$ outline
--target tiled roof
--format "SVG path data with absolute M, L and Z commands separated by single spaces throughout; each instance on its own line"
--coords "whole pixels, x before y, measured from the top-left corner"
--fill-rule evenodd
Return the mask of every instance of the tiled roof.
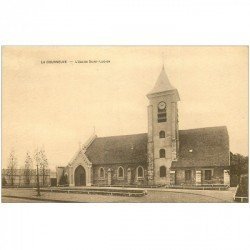
M 227 129 L 226 127 L 210 127 L 208 128 L 204 128 L 185 130 L 180 130 L 179 135 L 180 145 L 178 161 L 172 163 L 172 167 L 194 167 L 217 166 L 229 166 L 229 139 Z M 92 164 L 118 164 L 131 163 L 142 164 L 147 162 L 147 133 L 141 134 L 106 137 L 97 137 L 87 149 L 86 154 Z
M 217 166 L 229 166 L 230 162 L 229 157 L 229 138 L 227 128 L 224 126 L 220 127 L 214 127 L 184 130 L 179 130 L 179 138 L 180 144 L 178 161 L 172 163 L 172 167 L 194 167 Z
M 147 133 L 141 134 L 127 135 L 121 136 L 101 137 L 97 137 L 87 149 L 86 154 L 89 160 L 94 164 L 107 164 L 130 163 L 136 163 L 141 164 L 147 162 Z

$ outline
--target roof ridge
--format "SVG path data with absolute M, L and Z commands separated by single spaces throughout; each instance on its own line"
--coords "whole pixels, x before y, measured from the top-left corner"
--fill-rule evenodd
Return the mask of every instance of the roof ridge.
M 216 128 L 227 128 L 227 126 L 225 125 L 221 126 L 217 126 L 205 127 L 194 128 L 190 129 L 179 129 L 179 131 L 195 130 L 209 129 Z
M 98 135 L 97 139 L 105 138 L 118 137 L 132 136 L 139 135 L 147 134 L 147 132 L 144 133 L 132 134 L 120 135 L 106 136 L 99 137 Z
M 82 148 L 84 150 L 86 150 L 92 143 L 97 137 L 97 136 L 94 132 L 84 144 Z

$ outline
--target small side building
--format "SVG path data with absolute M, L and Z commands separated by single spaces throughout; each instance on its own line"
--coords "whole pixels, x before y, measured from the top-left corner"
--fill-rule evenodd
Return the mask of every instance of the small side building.
M 179 130 L 179 137 L 180 143 L 178 160 L 172 162 L 171 170 L 175 177 L 174 183 L 177 185 L 187 184 L 185 185 L 194 184 L 221 184 L 230 185 L 229 170 L 230 161 L 229 144 L 229 138 L 227 128 L 223 126 L 221 127 L 214 127 L 185 130 Z

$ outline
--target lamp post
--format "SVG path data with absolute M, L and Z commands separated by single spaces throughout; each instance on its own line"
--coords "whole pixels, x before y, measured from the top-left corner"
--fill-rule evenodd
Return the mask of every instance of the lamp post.
M 36 166 L 37 166 L 37 196 L 41 196 L 40 191 L 39 177 L 38 167 L 38 163 Z

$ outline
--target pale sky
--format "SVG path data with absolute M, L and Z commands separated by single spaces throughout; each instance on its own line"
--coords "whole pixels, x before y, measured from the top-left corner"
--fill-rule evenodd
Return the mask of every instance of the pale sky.
M 44 147 L 51 170 L 59 165 L 66 166 L 79 147 L 79 143 L 84 143 L 93 132 L 94 125 L 97 136 L 107 136 L 140 133 L 147 132 L 147 110 L 148 100 L 145 96 L 153 87 L 160 73 L 164 61 L 165 69 L 171 84 L 178 89 L 181 100 L 179 104 L 179 129 L 187 129 L 214 126 L 227 126 L 230 140 L 230 150 L 234 153 L 248 154 L 248 47 L 244 46 L 211 47 L 202 46 L 130 47 L 80 47 L 75 46 L 59 47 L 54 46 L 14 47 L 7 46 L 2 49 L 2 71 L 2 150 L 3 164 L 5 168 L 11 148 L 15 150 L 20 168 L 24 165 L 25 155 L 28 150 L 32 155 L 36 147 Z M 41 60 L 103 60 L 110 60 L 110 63 L 66 64 L 41 64 Z

